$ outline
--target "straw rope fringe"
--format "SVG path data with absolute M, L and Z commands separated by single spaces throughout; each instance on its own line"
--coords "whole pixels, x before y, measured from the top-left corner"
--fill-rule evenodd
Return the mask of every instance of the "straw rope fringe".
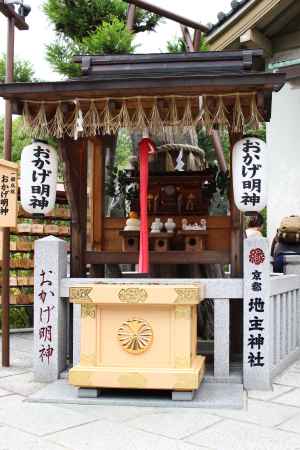
M 51 136 L 61 139 L 65 134 L 75 139 L 81 136 L 95 136 L 101 133 L 106 134 L 114 134 L 122 128 L 141 132 L 148 127 L 153 135 L 166 136 L 173 130 L 171 134 L 180 133 L 194 138 L 195 128 L 203 127 L 209 132 L 216 126 L 222 130 L 229 129 L 235 132 L 243 132 L 247 128 L 257 128 L 264 119 L 258 108 L 257 101 L 257 93 L 251 93 L 241 93 L 203 96 L 199 112 L 192 108 L 192 102 L 199 104 L 199 97 L 170 96 L 162 98 L 162 104 L 168 105 L 168 114 L 160 105 L 158 98 L 152 97 L 127 98 L 83 99 L 38 102 L 29 100 L 24 102 L 23 115 L 23 128 L 33 137 L 47 137 Z M 45 104 L 56 104 L 56 111 L 51 117 L 47 117 Z M 250 111 L 245 112 L 241 100 L 243 96 L 250 97 Z M 230 113 L 225 103 L 225 97 L 235 97 L 233 108 Z M 33 117 L 30 104 L 40 104 L 38 111 Z M 150 107 L 145 110 L 142 100 L 150 99 Z M 136 107 L 134 111 L 129 106 L 129 101 L 136 100 Z M 88 104 L 88 109 L 83 115 L 82 106 Z M 117 109 L 115 105 L 121 101 L 121 106 Z
M 85 135 L 88 136 L 95 136 L 101 132 L 100 119 L 100 117 L 96 106 L 94 101 L 92 99 L 90 106 L 90 107 L 86 114 L 84 118 L 84 127 Z

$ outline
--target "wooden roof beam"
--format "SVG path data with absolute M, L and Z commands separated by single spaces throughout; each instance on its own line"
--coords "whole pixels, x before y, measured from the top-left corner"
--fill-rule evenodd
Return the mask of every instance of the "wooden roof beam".
M 248 30 L 243 34 L 240 37 L 240 44 L 248 49 L 259 48 L 263 49 L 266 55 L 266 56 L 270 57 L 272 54 L 273 50 L 271 41 L 262 33 L 258 30 L 254 28 Z
M 176 14 L 172 12 L 156 6 L 149 3 L 143 0 L 123 0 L 126 2 L 153 13 L 165 18 L 172 20 L 178 23 L 194 29 L 199 30 L 205 33 L 208 33 L 208 28 L 205 26 L 197 22 L 195 22 L 189 19 Z
M 127 18 L 127 27 L 129 31 L 133 31 L 134 29 L 135 16 L 136 10 L 136 6 L 132 4 L 130 4 L 128 5 Z
M 15 25 L 19 30 L 28 30 L 29 28 L 28 24 L 26 23 L 25 18 L 19 15 L 15 10 L 13 6 L 4 4 L 4 0 L 0 0 L 0 13 L 4 14 L 7 18 L 11 17 L 14 19 Z
M 183 38 L 186 44 L 187 48 L 189 52 L 193 52 L 195 51 L 194 46 L 194 44 L 189 31 L 187 27 L 183 25 L 181 25 L 181 27 Z

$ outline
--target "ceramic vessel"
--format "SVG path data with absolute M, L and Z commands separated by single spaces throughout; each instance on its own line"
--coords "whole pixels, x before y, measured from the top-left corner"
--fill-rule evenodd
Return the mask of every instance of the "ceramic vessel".
M 126 222 L 126 224 L 124 228 L 124 231 L 140 231 L 140 221 L 138 218 L 137 213 L 133 212 L 131 212 L 130 214 L 129 212 L 129 217 Z
M 151 228 L 151 233 L 158 233 L 162 231 L 164 225 L 163 224 L 160 219 L 161 218 L 155 218 L 155 221 L 152 223 Z
M 168 218 L 166 223 L 165 224 L 165 228 L 168 233 L 173 233 L 176 227 L 176 223 L 174 222 L 173 218 Z

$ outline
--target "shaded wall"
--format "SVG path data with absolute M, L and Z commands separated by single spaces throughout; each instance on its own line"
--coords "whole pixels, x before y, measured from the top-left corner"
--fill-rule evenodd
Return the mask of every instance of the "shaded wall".
M 269 189 L 268 212 L 268 238 L 272 241 L 282 217 L 293 214 L 300 215 L 300 79 L 296 79 L 293 83 L 288 82 L 279 93 L 273 93 L 272 118 L 270 124 L 267 125 L 267 140 L 269 151 Z

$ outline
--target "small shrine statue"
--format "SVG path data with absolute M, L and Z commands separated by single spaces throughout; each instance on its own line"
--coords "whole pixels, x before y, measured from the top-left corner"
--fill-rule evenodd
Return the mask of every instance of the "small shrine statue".
M 162 230 L 164 225 L 163 224 L 160 219 L 161 218 L 155 218 L 155 219 L 151 226 L 151 233 L 160 233 Z
M 200 220 L 200 228 L 202 231 L 206 231 L 207 229 L 207 223 L 206 218 L 205 220 L 204 218 Z
M 124 228 L 124 231 L 140 231 L 140 221 L 136 212 L 130 212 L 129 214 L 129 218 L 127 219 L 126 224 Z
M 186 230 L 188 225 L 188 220 L 185 218 L 183 218 L 182 221 L 182 230 Z

